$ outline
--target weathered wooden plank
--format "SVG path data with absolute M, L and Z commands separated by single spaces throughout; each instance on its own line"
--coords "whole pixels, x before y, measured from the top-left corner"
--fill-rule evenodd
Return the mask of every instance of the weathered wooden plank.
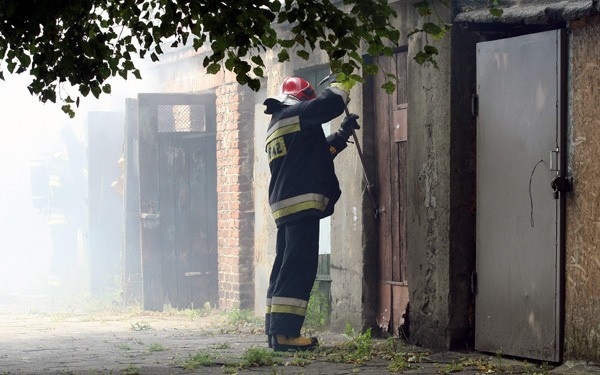
M 138 153 L 139 137 L 137 99 L 126 98 L 125 127 L 125 141 L 124 154 L 126 173 L 124 192 L 124 233 L 123 272 L 123 299 L 126 304 L 134 304 L 142 301 L 142 291 L 140 235 L 140 211 L 139 188 L 139 157 Z
M 392 200 L 391 191 L 390 170 L 391 156 L 389 151 L 390 137 L 389 131 L 391 120 L 391 97 L 381 90 L 375 89 L 373 98 L 374 106 L 375 139 L 377 170 L 376 186 L 379 206 L 378 235 L 379 251 L 379 298 L 377 320 L 378 325 L 386 331 L 392 318 L 392 295 L 390 285 L 385 283 L 393 279 L 392 258 L 392 217 L 393 213 L 391 209 Z M 389 71 L 390 67 L 390 59 L 385 57 L 379 57 L 379 62 L 384 70 Z M 374 77 L 374 87 L 378 89 L 383 83 L 384 76 L 380 74 Z
M 190 161 L 186 152 L 186 148 L 181 140 L 177 140 L 175 144 L 174 164 L 173 167 L 174 174 L 173 179 L 175 195 L 175 240 L 177 256 L 176 276 L 178 285 L 178 295 L 177 308 L 191 308 L 192 292 L 191 282 L 186 273 L 196 271 L 191 268 L 191 233 L 192 229 L 190 221 Z
M 175 209 L 174 204 L 176 195 L 174 185 L 175 156 L 177 152 L 177 148 L 173 144 L 173 138 L 168 134 L 159 134 L 159 172 L 160 176 L 159 180 L 161 223 L 160 227 L 161 237 L 161 255 L 162 281 L 166 299 L 173 306 L 177 306 L 178 296 L 178 281 L 176 276 L 177 262 L 177 254 L 175 226 Z
M 151 94 L 138 94 L 139 119 L 140 191 L 140 216 L 141 225 L 140 230 L 142 261 L 143 307 L 148 310 L 163 311 L 164 294 L 162 282 L 161 247 L 159 200 L 159 174 L 157 166 L 159 165 L 157 118 L 155 103 Z

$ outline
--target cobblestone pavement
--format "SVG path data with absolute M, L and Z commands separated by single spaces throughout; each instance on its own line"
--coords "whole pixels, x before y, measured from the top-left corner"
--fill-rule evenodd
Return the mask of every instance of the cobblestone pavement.
M 392 340 L 371 339 L 366 335 L 347 336 L 331 333 L 320 333 L 320 350 L 309 354 L 280 354 L 266 348 L 265 338 L 259 321 L 248 315 L 201 310 L 173 311 L 158 313 L 112 309 L 91 313 L 53 309 L 23 311 L 15 308 L 15 304 L 0 303 L 0 375 L 17 374 L 145 374 L 383 374 L 392 373 L 415 374 L 484 374 L 499 373 L 522 374 L 546 374 L 551 373 L 574 374 L 600 373 L 597 367 L 585 363 L 571 362 L 557 368 L 547 365 L 507 359 L 494 355 L 471 352 L 431 352 Z

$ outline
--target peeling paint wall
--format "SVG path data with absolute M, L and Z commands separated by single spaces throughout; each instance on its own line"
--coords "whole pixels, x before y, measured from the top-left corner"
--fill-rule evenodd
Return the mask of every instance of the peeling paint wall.
M 600 49 L 600 17 L 575 24 L 571 34 L 571 75 L 570 80 L 571 100 L 571 125 L 569 167 L 574 180 L 573 192 L 567 195 L 566 247 L 565 353 L 565 358 L 581 358 L 600 362 L 600 176 L 598 164 L 600 160 Z

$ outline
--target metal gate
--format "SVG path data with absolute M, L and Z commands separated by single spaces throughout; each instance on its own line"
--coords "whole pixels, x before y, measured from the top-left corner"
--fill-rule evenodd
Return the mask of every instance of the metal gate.
M 476 273 L 474 280 L 476 287 L 476 324 L 475 345 L 477 350 L 549 361 L 559 361 L 561 357 L 561 239 L 560 201 L 553 196 L 551 181 L 558 173 L 559 152 L 564 157 L 564 150 L 559 149 L 561 122 L 565 109 L 561 94 L 564 89 L 563 52 L 565 48 L 561 31 L 552 31 L 477 44 L 477 82 L 478 102 L 477 157 Z
M 168 303 L 177 308 L 197 308 L 208 302 L 214 306 L 218 300 L 217 245 L 216 144 L 215 95 L 175 94 L 138 94 L 139 151 L 139 188 L 142 288 L 144 309 L 162 310 L 163 304 Z
M 407 51 L 400 51 L 389 57 L 380 56 L 378 63 L 383 71 L 374 80 L 373 104 L 375 131 L 377 170 L 376 188 L 379 201 L 379 233 L 378 237 L 379 249 L 379 304 L 377 318 L 378 325 L 385 331 L 397 335 L 404 320 L 408 303 L 406 228 L 406 208 L 407 204 L 406 185 L 407 123 L 408 102 L 406 93 L 407 73 Z M 397 77 L 397 90 L 390 96 L 379 88 L 386 78 L 384 73 L 393 74 Z

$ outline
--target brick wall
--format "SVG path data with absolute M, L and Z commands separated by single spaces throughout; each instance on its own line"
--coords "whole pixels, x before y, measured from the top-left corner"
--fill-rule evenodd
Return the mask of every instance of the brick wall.
M 230 83 L 216 88 L 217 104 L 217 178 L 218 212 L 218 256 L 219 278 L 219 306 L 223 309 L 239 308 L 244 309 L 252 309 L 254 300 L 253 274 L 254 210 L 252 188 L 254 120 L 253 115 L 253 96 L 252 92 L 236 83 Z

